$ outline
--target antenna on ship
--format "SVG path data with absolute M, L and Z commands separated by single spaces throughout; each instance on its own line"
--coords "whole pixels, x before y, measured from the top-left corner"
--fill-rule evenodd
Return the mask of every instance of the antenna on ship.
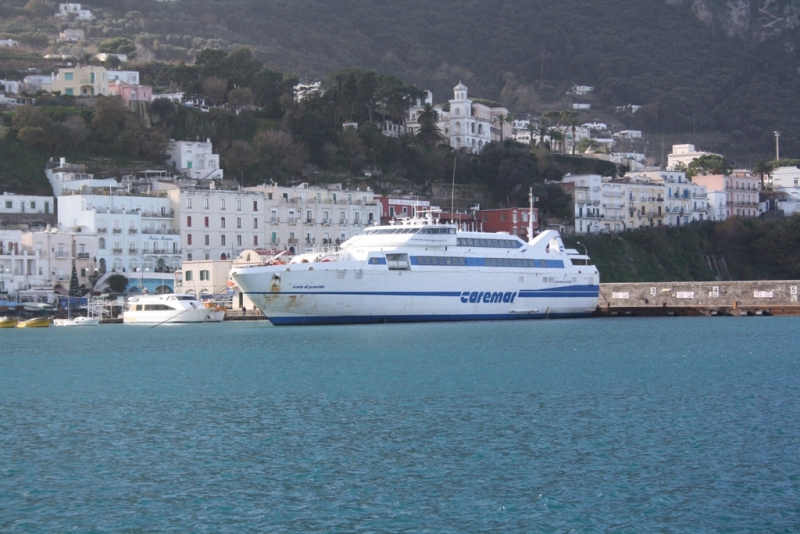
M 534 188 L 530 187 L 529 194 L 529 211 L 528 232 L 529 244 L 533 241 L 534 236 L 533 235 L 534 205 L 535 198 L 533 195 L 533 189 Z
M 451 192 L 451 223 L 454 219 L 454 191 L 455 179 L 457 159 L 457 153 L 454 158 L 454 165 L 452 181 Z

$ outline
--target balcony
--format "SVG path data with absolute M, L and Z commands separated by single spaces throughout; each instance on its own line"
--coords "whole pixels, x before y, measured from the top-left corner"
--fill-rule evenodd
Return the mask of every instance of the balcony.
M 305 224 L 312 225 L 314 224 L 314 219 L 312 218 L 308 218 L 305 220 Z
M 98 227 L 97 229 L 97 233 L 107 233 L 107 228 L 103 227 L 102 228 Z
M 280 218 L 278 217 L 272 217 L 269 222 L 271 224 L 279 224 L 280 222 Z
M 323 218 L 322 224 L 325 226 L 330 226 L 331 222 L 331 219 L 325 218 L 324 220 Z
M 298 239 L 296 238 L 289 238 L 288 241 L 288 243 L 292 244 L 296 244 L 298 243 Z
M 77 259 L 89 259 L 90 257 L 89 253 L 78 253 L 77 255 Z
M 603 192 L 605 196 L 617 197 L 621 197 L 624 196 L 624 191 L 618 190 L 607 190 Z
M 129 228 L 128 231 L 129 234 L 137 234 L 138 232 L 139 231 L 135 228 Z
M 156 218 L 161 219 L 163 218 L 170 219 L 174 218 L 174 210 L 170 209 L 169 212 L 164 211 L 162 212 L 145 211 L 141 212 L 141 218 Z
M 120 234 L 122 233 L 122 229 L 118 228 L 114 228 L 113 230 L 113 234 Z
M 137 253 L 137 249 L 135 248 L 129 248 L 128 253 L 129 254 L 135 254 Z
M 113 254 L 122 254 L 123 250 L 122 248 L 113 248 L 112 251 Z
M 348 220 L 346 219 L 340 219 L 339 224 L 340 225 L 346 225 L 348 224 Z

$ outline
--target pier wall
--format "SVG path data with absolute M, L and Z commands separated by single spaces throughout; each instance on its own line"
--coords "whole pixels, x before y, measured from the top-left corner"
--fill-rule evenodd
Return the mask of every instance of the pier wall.
M 685 282 L 623 283 L 600 284 L 598 312 L 605 314 L 622 312 L 645 315 L 662 315 L 667 313 L 686 315 L 747 314 L 800 315 L 800 305 L 798 301 L 799 280 L 788 281 L 741 281 Z

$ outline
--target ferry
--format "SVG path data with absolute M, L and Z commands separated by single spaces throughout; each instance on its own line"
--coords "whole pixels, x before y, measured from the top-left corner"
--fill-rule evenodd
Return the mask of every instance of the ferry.
M 225 315 L 225 310 L 216 306 L 208 307 L 196 299 L 193 295 L 185 294 L 168 294 L 146 295 L 128 297 L 126 310 L 122 313 L 123 324 L 147 324 L 219 322 L 223 320 Z
M 239 266 L 232 269 L 231 278 L 274 325 L 295 325 L 525 319 L 589 316 L 596 310 L 599 292 L 599 273 L 587 255 L 565 247 L 557 231 L 545 231 L 527 242 L 511 234 L 461 230 L 457 225 L 439 222 L 440 212 L 432 210 L 415 218 L 399 220 L 390 225 L 370 227 L 343 243 L 339 250 L 327 254 L 301 255 L 284 264 L 280 259 L 255 266 Z M 533 208 L 527 234 L 532 235 Z

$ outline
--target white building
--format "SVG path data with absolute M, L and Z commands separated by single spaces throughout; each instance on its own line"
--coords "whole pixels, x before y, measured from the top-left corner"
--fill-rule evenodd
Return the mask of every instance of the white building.
M 133 85 L 140 85 L 140 73 L 137 71 L 113 70 L 108 70 L 107 73 L 109 82 L 114 81 L 119 81 L 127 83 Z M 119 56 L 119 54 L 110 54 L 113 55 Z
M 64 29 L 59 35 L 57 42 L 77 42 L 85 39 L 85 34 L 84 30 L 80 29 Z
M 85 173 L 86 167 L 82 164 L 70 164 L 66 162 L 65 158 L 61 158 L 57 167 L 52 167 L 49 166 L 45 168 L 45 174 L 51 184 L 55 197 L 59 197 L 66 192 L 78 192 L 85 189 L 105 189 L 110 193 L 122 188 L 114 178 L 100 179 L 95 179 L 93 175 Z
M 708 191 L 705 185 L 693 183 L 684 172 L 659 170 L 655 171 L 637 172 L 630 177 L 666 186 L 665 187 L 664 196 L 664 209 L 663 224 L 670 226 L 681 226 L 697 221 L 702 221 L 710 219 Z
M 19 46 L 19 42 L 15 40 L 9 39 L 0 39 L 0 48 L 8 48 L 17 47 Z
M 677 165 L 682 164 L 688 167 L 688 166 L 693 160 L 705 155 L 710 155 L 721 156 L 717 154 L 707 152 L 697 151 L 694 145 L 690 144 L 672 145 L 672 153 L 668 154 L 668 159 L 667 168 L 674 171 Z
M 479 153 L 488 142 L 508 138 L 512 132 L 512 125 L 508 122 L 503 122 L 501 134 L 499 116 L 508 116 L 508 110 L 503 107 L 492 107 L 479 103 L 474 103 L 468 96 L 467 86 L 460 82 L 454 89 L 454 98 L 450 100 L 449 125 L 448 130 L 450 146 L 456 149 L 464 148 L 473 153 Z
M 242 250 L 263 247 L 265 242 L 265 210 L 264 195 L 259 192 L 215 190 L 175 189 L 168 192 L 172 207 L 179 221 L 178 226 L 184 261 L 215 260 L 228 260 L 238 255 Z
M 28 291 L 33 287 L 47 287 L 47 282 L 44 276 L 41 261 L 41 253 L 25 246 L 22 237 L 22 232 L 18 230 L 0 230 L 0 300 L 17 300 L 23 291 Z M 48 300 L 52 301 L 52 297 Z
M 564 176 L 561 186 L 573 196 L 576 233 L 607 233 L 653 226 L 680 226 L 709 219 L 708 200 L 704 186 L 694 184 L 687 180 L 684 173 L 671 173 L 659 170 L 659 173 L 638 173 L 615 179 L 593 175 Z
M 593 86 L 579 85 L 574 85 L 567 94 L 581 95 L 585 95 L 592 92 L 594 88 Z
M 265 228 L 266 232 L 266 248 L 285 250 L 292 254 L 307 252 L 334 246 L 362 231 L 365 226 L 373 225 L 381 218 L 381 208 L 372 190 L 343 190 L 338 183 L 325 188 L 309 187 L 307 183 L 294 187 L 281 187 L 274 185 L 268 185 L 246 188 L 246 190 L 260 192 L 264 195 L 266 214 Z
M 20 94 L 20 88 L 21 82 L 12 80 L 0 80 L 0 83 L 3 87 L 3 91 L 7 94 Z
M 62 18 L 68 18 L 72 17 L 76 20 L 89 20 L 94 17 L 89 9 L 83 9 L 81 4 L 75 3 L 65 3 L 63 4 L 59 4 L 59 10 L 55 15 L 55 17 Z
M 23 80 L 24 90 L 30 93 L 34 93 L 44 88 L 42 87 L 49 87 L 52 82 L 53 74 L 48 74 L 44 75 L 40 74 L 32 74 L 27 76 Z
M 64 231 L 97 234 L 97 267 L 101 275 L 108 271 L 134 272 L 144 268 L 150 271 L 161 272 L 178 268 L 181 264 L 182 256 L 180 237 L 170 199 L 162 192 L 146 195 L 129 195 L 119 192 L 112 194 L 72 194 L 65 192 L 58 200 L 58 214 L 59 228 Z
M 716 190 L 716 191 L 707 191 L 708 205 L 708 219 L 714 221 L 723 221 L 727 219 L 728 208 L 727 205 L 727 195 L 725 191 Z
M 38 258 L 38 274 L 41 278 L 40 287 L 53 290 L 57 293 L 64 295 L 69 291 L 73 262 L 76 268 L 79 286 L 85 289 L 91 289 L 93 282 L 96 278 L 97 235 L 91 233 L 66 231 L 48 228 L 43 230 L 22 233 L 22 242 L 26 249 L 31 251 L 34 256 Z M 37 284 L 32 284 L 32 290 Z
M 800 187 L 800 168 L 792 166 L 790 167 L 780 167 L 773 170 L 772 175 L 772 184 L 774 189 L 778 189 L 795 188 Z
M 54 198 L 47 196 L 20 195 L 12 194 L 5 192 L 0 198 L 0 215 L 5 214 L 17 214 L 30 213 L 49 214 L 55 212 Z
M 190 178 L 197 179 L 209 179 L 222 180 L 224 171 L 219 167 L 219 155 L 213 153 L 212 141 L 208 138 L 205 142 L 195 141 L 179 141 L 171 140 L 166 150 L 168 158 L 167 162 L 175 169 Z

